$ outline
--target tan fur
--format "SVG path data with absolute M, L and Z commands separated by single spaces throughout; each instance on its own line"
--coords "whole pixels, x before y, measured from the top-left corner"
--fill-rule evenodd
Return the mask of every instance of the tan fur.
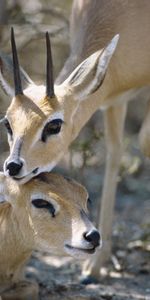
M 86 216 L 82 219 L 81 211 L 87 212 L 87 200 L 88 194 L 84 187 L 72 180 L 66 179 L 62 176 L 55 174 L 44 174 L 42 179 L 33 179 L 25 185 L 19 185 L 11 179 L 5 177 L 1 172 L 0 177 L 0 194 L 4 196 L 6 202 L 0 203 L 0 293 L 3 299 L 30 299 L 28 293 L 34 291 L 36 286 L 31 284 L 31 290 L 24 278 L 23 267 L 31 255 L 32 249 L 40 249 L 44 251 L 49 251 L 57 255 L 69 255 L 65 249 L 66 243 L 79 248 L 71 252 L 69 254 L 78 258 L 88 256 L 88 253 L 78 250 L 85 249 L 90 247 L 90 243 L 85 242 L 83 234 L 95 228 Z M 54 218 L 51 216 L 50 212 L 43 208 L 35 208 L 31 202 L 35 194 L 41 198 L 46 199 L 59 206 L 59 209 Z M 27 290 L 26 298 L 24 298 L 25 291 L 21 289 L 21 283 L 22 281 L 23 288 L 26 284 Z M 20 294 L 16 297 L 16 289 L 20 290 Z
M 10 106 L 6 115 L 13 129 L 13 141 L 10 141 L 10 155 L 8 160 L 11 160 L 13 156 L 13 146 L 17 138 L 21 137 L 23 141 L 20 153 L 20 157 L 26 162 L 17 177 L 20 178 L 20 184 L 34 176 L 33 169 L 38 168 L 38 172 L 52 169 L 63 155 L 70 144 L 77 136 L 82 128 L 97 109 L 104 109 L 105 130 L 107 151 L 106 170 L 102 200 L 102 206 L 99 224 L 105 241 L 103 249 L 87 269 L 86 273 L 98 276 L 101 265 L 108 259 L 110 252 L 110 240 L 118 172 L 122 149 L 122 142 L 127 102 L 141 87 L 149 85 L 150 77 L 150 70 L 149 66 L 150 58 L 150 45 L 149 41 L 150 21 L 149 16 L 150 6 L 150 2 L 146 0 L 74 0 L 71 19 L 71 50 L 70 55 L 65 65 L 56 82 L 55 89 L 55 98 L 51 99 L 45 99 L 45 86 L 38 87 L 32 84 L 23 91 L 26 96 L 19 96 L 14 98 Z M 64 115 L 64 122 L 60 134 L 50 137 L 46 143 L 42 143 L 40 138 L 45 121 L 52 116 L 56 112 L 61 111 Z M 140 134 L 140 140 L 143 148 L 146 154 L 150 154 L 149 147 L 150 143 L 147 134 L 149 126 L 149 119 L 147 116 Z M 109 64 L 107 60 L 107 49 L 111 43 L 110 41 L 115 34 L 119 34 L 120 38 L 116 50 L 111 53 L 112 58 Z M 103 71 L 103 65 L 99 70 L 98 67 L 104 53 L 106 53 L 106 65 Z M 89 57 L 81 66 L 77 67 L 81 62 L 95 51 L 99 51 L 91 58 Z M 88 90 L 95 83 L 95 92 Z M 98 84 L 94 81 L 100 77 Z M 1 61 L 1 67 L 3 70 L 3 65 Z

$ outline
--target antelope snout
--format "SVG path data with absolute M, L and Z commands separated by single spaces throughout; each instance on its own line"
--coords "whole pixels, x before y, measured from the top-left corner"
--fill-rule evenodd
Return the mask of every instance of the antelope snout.
M 84 239 L 90 243 L 94 248 L 98 247 L 101 243 L 101 238 L 99 232 L 97 230 L 93 229 L 94 230 L 90 230 L 89 232 L 84 233 Z
M 7 161 L 6 166 L 6 170 L 9 172 L 9 176 L 14 176 L 18 175 L 20 171 L 22 168 L 23 164 L 21 160 L 17 159 L 15 160 Z

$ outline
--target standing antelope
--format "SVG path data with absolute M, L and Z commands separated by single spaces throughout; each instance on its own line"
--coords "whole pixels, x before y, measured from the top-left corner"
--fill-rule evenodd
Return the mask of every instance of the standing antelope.
M 101 242 L 99 233 L 90 221 L 87 214 L 87 206 L 88 194 L 85 188 L 73 180 L 65 178 L 60 175 L 50 173 L 44 174 L 38 178 L 33 179 L 24 185 L 20 185 L 9 177 L 5 177 L 3 173 L 0 173 L 0 295 L 6 300 L 18 300 L 37 299 L 38 290 L 36 285 L 24 280 L 23 267 L 31 255 L 33 249 L 37 249 L 45 251 L 49 251 L 57 255 L 70 255 L 76 258 L 85 258 L 94 253 Z
M 107 151 L 106 167 L 99 225 L 105 242 L 102 249 L 89 264 L 84 273 L 98 277 L 101 265 L 108 259 L 110 252 L 110 243 L 117 178 L 122 150 L 122 144 L 127 102 L 135 92 L 142 87 L 150 84 L 150 44 L 149 40 L 150 26 L 150 1 L 144 0 L 74 0 L 71 21 L 71 50 L 70 55 L 55 85 L 53 86 L 52 66 L 49 40 L 47 35 L 47 74 L 46 86 L 36 86 L 21 69 L 19 73 L 19 68 L 13 33 L 12 34 L 13 64 L 4 57 L 0 57 L 0 78 L 3 89 L 14 97 L 7 111 L 4 123 L 7 129 L 10 147 L 10 154 L 4 164 L 4 170 L 5 174 L 22 183 L 27 181 L 34 176 L 46 170 L 51 170 L 58 162 L 70 144 L 77 136 L 82 128 L 97 109 L 102 109 L 104 113 L 105 132 Z M 140 136 L 141 144 L 146 154 L 150 154 L 149 141 L 149 106 L 147 116 L 142 128 Z M 10 68 L 14 70 L 15 86 L 15 92 L 7 79 L 10 75 Z

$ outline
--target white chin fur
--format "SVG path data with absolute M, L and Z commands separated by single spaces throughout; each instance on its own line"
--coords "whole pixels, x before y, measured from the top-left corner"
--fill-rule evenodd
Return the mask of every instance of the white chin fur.
M 37 174 L 33 175 L 35 174 L 31 173 L 30 174 L 26 176 L 21 179 L 22 178 L 18 179 L 20 178 L 16 179 L 14 178 L 12 179 L 16 180 L 17 183 L 18 181 L 18 184 L 24 184 L 31 180 L 33 177 L 37 176 Z
M 86 259 L 90 257 L 95 254 L 96 250 L 95 252 L 91 254 L 86 252 L 83 252 L 83 250 L 80 250 L 75 248 L 69 249 L 68 247 L 64 246 L 64 249 L 65 251 L 68 255 L 73 257 L 77 259 L 82 259 L 80 260 L 85 259 Z
M 32 172 L 27 175 L 25 175 L 25 177 L 19 180 L 18 179 L 18 183 L 19 183 L 23 184 L 27 182 L 33 178 L 41 173 L 45 172 L 49 172 L 56 166 L 57 162 L 58 161 L 55 161 L 50 164 L 42 168 L 39 167 L 38 172 L 35 174 Z

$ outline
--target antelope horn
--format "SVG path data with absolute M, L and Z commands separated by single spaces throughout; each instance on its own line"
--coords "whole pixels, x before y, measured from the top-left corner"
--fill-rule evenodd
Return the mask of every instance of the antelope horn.
M 47 56 L 47 62 L 46 79 L 46 96 L 49 96 L 47 97 L 53 98 L 55 96 L 54 91 L 53 73 L 53 65 L 52 58 L 51 47 L 50 40 L 48 32 L 46 32 L 46 40 Z
M 19 95 L 24 93 L 23 92 L 21 82 L 20 71 L 18 58 L 17 53 L 15 40 L 14 31 L 12 27 L 11 29 L 11 41 L 12 49 L 13 63 L 13 67 L 14 79 L 15 91 L 15 95 Z

